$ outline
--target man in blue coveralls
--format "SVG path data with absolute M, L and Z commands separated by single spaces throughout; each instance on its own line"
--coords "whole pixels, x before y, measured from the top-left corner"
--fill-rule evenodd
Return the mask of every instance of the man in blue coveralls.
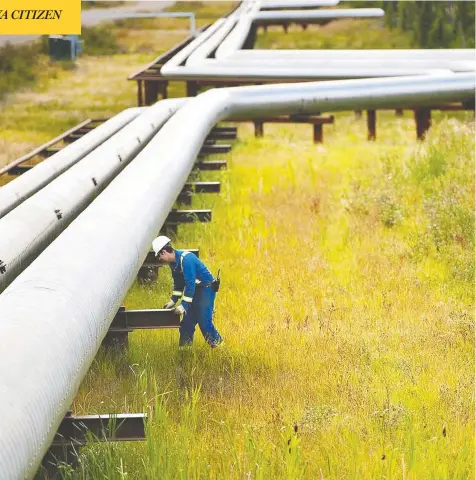
M 192 345 L 196 325 L 198 325 L 207 343 L 213 348 L 222 344 L 223 340 L 213 324 L 212 318 L 215 298 L 218 290 L 219 281 L 215 280 L 206 266 L 196 255 L 187 251 L 174 249 L 169 238 L 165 236 L 158 236 L 152 243 L 152 247 L 159 264 L 170 266 L 173 279 L 173 291 L 171 299 L 163 308 L 174 309 L 175 314 L 183 316 L 180 326 L 180 335 L 179 346 Z M 181 304 L 177 304 L 181 297 Z

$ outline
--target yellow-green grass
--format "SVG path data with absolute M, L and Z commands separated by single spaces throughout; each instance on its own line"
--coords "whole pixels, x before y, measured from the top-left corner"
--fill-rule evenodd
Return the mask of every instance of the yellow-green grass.
M 474 315 L 474 239 L 474 131 L 469 114 L 461 114 L 459 120 L 440 117 L 424 144 L 415 140 L 413 117 L 397 118 L 390 112 L 379 115 L 378 142 L 366 142 L 365 121 L 348 114 L 338 114 L 335 127 L 327 128 L 325 145 L 313 145 L 309 126 L 266 126 L 265 138 L 255 139 L 249 126 L 241 126 L 226 173 L 201 175 L 203 179 L 221 179 L 224 191 L 217 197 L 203 195 L 193 200 L 195 208 L 213 207 L 213 221 L 209 224 L 180 227 L 175 247 L 200 247 L 200 256 L 213 271 L 222 268 L 222 287 L 217 297 L 215 321 L 226 342 L 224 349 L 210 350 L 198 331 L 191 351 L 177 350 L 178 331 L 133 332 L 127 351 L 100 352 L 72 407 L 76 413 L 149 411 L 148 440 L 142 444 L 91 445 L 83 450 L 76 473 L 64 473 L 67 478 L 180 478 L 467 479 L 474 470 Z M 127 308 L 162 308 L 172 289 L 169 272 L 162 268 L 157 282 L 147 286 L 135 284 L 124 301 Z
M 370 49 L 415 48 L 411 33 L 403 32 L 398 29 L 390 30 L 385 27 L 382 19 L 356 20 L 336 20 L 324 26 L 310 25 L 303 31 L 302 26 L 290 25 L 287 35 L 283 33 L 283 26 L 269 26 L 266 32 L 261 28 L 259 29 L 256 43 L 254 48 L 267 49 Z

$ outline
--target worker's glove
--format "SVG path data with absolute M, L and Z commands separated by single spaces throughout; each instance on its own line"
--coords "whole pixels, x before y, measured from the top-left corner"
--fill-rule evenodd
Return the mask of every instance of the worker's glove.
M 163 308 L 166 309 L 170 309 L 174 307 L 175 306 L 175 302 L 173 300 L 169 300 L 164 306 Z
M 178 305 L 178 306 L 174 308 L 173 312 L 177 315 L 182 315 L 186 313 L 185 310 L 185 309 L 182 305 Z

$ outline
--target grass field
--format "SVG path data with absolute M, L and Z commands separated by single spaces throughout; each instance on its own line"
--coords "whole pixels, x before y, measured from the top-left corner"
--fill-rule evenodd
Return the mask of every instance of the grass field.
M 346 478 L 466 479 L 473 472 L 474 272 L 473 126 L 465 120 L 440 119 L 425 144 L 415 142 L 411 117 L 399 119 L 388 113 L 379 124 L 379 142 L 367 143 L 363 121 L 341 114 L 321 147 L 311 144 L 309 127 L 266 127 L 269 132 L 263 139 L 253 139 L 250 129 L 240 128 L 240 138 L 229 157 L 230 171 L 219 175 L 225 187 L 219 198 L 197 198 L 195 207 L 214 206 L 212 224 L 181 227 L 176 247 L 200 247 L 203 260 L 214 269 L 221 268 L 223 281 L 216 305 L 216 324 L 227 342 L 223 350 L 209 350 L 198 332 L 193 351 L 177 351 L 177 331 L 137 332 L 131 335 L 128 352 L 101 353 L 82 386 L 73 408 L 77 413 L 150 411 L 152 419 L 146 444 L 91 446 L 82 453 L 78 478 L 142 478 Z M 124 302 L 128 308 L 160 308 L 172 290 L 168 273 L 161 270 L 158 282 L 147 287 L 135 285 Z
M 356 119 L 353 114 L 337 114 L 335 126 L 324 127 L 325 145 L 313 145 L 311 126 L 265 126 L 265 137 L 254 139 L 251 126 L 241 125 L 225 173 L 202 173 L 202 179 L 222 180 L 222 194 L 194 197 L 194 207 L 213 207 L 212 223 L 180 227 L 176 247 L 200 247 L 200 255 L 214 272 L 221 267 L 223 285 L 217 297 L 215 323 L 227 342 L 223 349 L 210 350 L 198 333 L 192 350 L 177 351 L 177 331 L 134 332 L 127 351 L 100 351 L 72 406 L 75 413 L 148 412 L 147 442 L 91 444 L 80 451 L 78 468 L 63 467 L 63 478 L 108 479 L 299 479 L 472 479 L 474 462 L 474 127 L 472 114 L 434 115 L 434 125 L 425 143 L 417 142 L 411 112 L 401 118 L 388 111 L 378 115 L 377 142 L 366 142 L 366 118 Z M 109 116 L 135 103 L 135 85 L 125 77 L 159 53 L 153 46 L 159 42 L 161 51 L 178 42 L 186 32 L 117 31 L 126 51 L 110 58 L 84 57 L 74 71 L 58 71 L 57 77 L 8 98 L 2 110 L 0 165 L 88 117 Z M 127 308 L 161 308 L 172 290 L 168 273 L 162 269 L 157 282 L 146 286 L 135 284 L 124 301 Z

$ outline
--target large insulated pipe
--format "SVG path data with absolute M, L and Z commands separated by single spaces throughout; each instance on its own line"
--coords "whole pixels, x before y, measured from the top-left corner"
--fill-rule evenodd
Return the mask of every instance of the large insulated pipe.
M 377 8 L 354 8 L 350 9 L 335 9 L 311 11 L 309 10 L 292 10 L 270 11 L 261 11 L 254 16 L 253 21 L 254 25 L 279 25 L 284 21 L 291 23 L 302 24 L 319 24 L 330 20 L 349 19 L 376 18 L 384 17 L 385 13 L 383 9 Z
M 252 82 L 258 82 L 265 81 L 269 82 L 327 80 L 384 77 L 448 74 L 453 73 L 449 70 L 441 69 L 429 69 L 413 67 L 405 68 L 384 67 L 380 68 L 370 67 L 338 67 L 330 68 L 284 66 L 264 65 L 239 65 L 216 62 L 212 64 L 202 64 L 184 67 L 171 67 L 166 63 L 161 69 L 161 74 L 166 77 L 187 80 L 199 80 L 227 79 L 235 81 Z
M 251 50 L 238 50 L 234 53 L 232 58 L 247 58 L 310 59 L 348 60 L 371 59 L 384 59 L 390 56 L 397 60 L 413 59 L 411 60 L 424 59 L 441 59 L 457 61 L 475 61 L 475 53 L 474 49 L 397 49 L 393 50 L 385 49 L 373 49 L 351 50 L 338 49 L 332 50 L 293 50 L 275 49 L 271 50 L 263 49 L 255 49 Z
M 218 121 L 266 115 L 326 112 L 370 108 L 404 107 L 473 99 L 476 81 L 474 74 L 457 74 L 446 77 L 412 77 L 370 80 L 271 85 L 210 90 L 191 100 L 171 118 L 138 156 L 108 187 L 0 296 L 0 412 L 0 470 L 4 479 L 32 478 L 96 353 L 113 319 L 149 250 L 151 241 L 165 220 L 192 168 L 205 138 Z M 183 141 L 183 131 L 187 136 L 187 142 Z
M 92 151 L 102 143 L 134 119 L 140 112 L 141 108 L 131 108 L 121 112 L 73 143 L 65 147 L 61 151 L 46 159 L 29 171 L 0 188 L 0 218 L 5 215 L 22 202 L 42 188 L 49 182 L 65 171 Z
M 110 182 L 142 149 L 151 139 L 165 122 L 185 103 L 187 99 L 171 99 L 161 101 L 146 109 L 128 125 L 80 161 L 13 210 L 0 220 L 0 293 L 21 273 L 69 224 Z
M 476 70 L 476 62 L 430 59 L 410 59 L 406 60 L 382 59 L 341 60 L 323 59 L 302 59 L 258 58 L 254 58 L 245 59 L 241 57 L 237 59 L 230 58 L 220 61 L 220 65 L 232 65 L 236 66 L 241 65 L 250 66 L 254 65 L 263 66 L 287 68 L 302 67 L 310 67 L 320 69 L 328 68 L 345 69 L 363 68 L 364 69 L 400 69 L 405 70 L 416 69 L 420 70 L 425 69 L 445 69 L 455 72 L 468 72 Z M 208 59 L 202 61 L 204 65 L 213 62 L 213 60 Z

